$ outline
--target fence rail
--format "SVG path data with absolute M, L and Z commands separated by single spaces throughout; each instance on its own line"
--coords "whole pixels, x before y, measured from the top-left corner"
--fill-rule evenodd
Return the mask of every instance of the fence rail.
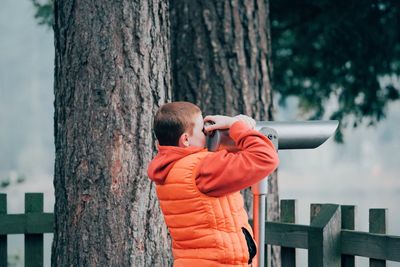
M 274 245 L 281 246 L 282 267 L 296 267 L 296 248 L 308 249 L 308 258 L 309 266 L 323 267 L 342 266 L 346 267 L 355 266 L 355 256 L 370 257 L 370 266 L 385 266 L 386 260 L 400 262 L 400 236 L 386 235 L 386 225 L 387 209 L 369 209 L 369 232 L 354 231 L 355 227 L 355 206 L 328 204 L 311 204 L 310 225 L 296 224 L 296 200 L 281 200 L 281 222 L 265 222 L 266 229 L 265 234 L 266 245 Z M 43 233 L 53 233 L 53 213 L 43 213 L 43 193 L 25 193 L 25 214 L 7 214 L 7 201 L 6 194 L 0 194 L 0 266 L 7 266 L 7 235 L 14 234 L 25 234 L 25 266 L 43 266 Z

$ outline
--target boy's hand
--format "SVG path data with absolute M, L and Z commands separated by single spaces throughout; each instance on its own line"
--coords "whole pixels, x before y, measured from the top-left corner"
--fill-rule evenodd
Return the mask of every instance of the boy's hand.
M 214 124 L 211 124 L 205 125 L 205 131 L 209 132 L 214 130 L 223 129 L 229 129 L 233 123 L 239 120 L 238 118 L 220 115 L 209 115 L 211 116 L 206 116 L 204 119 L 204 123 L 210 122 Z
M 250 127 L 248 128 L 255 129 L 256 123 L 256 121 L 252 118 L 248 116 L 240 114 L 234 117 L 241 121 L 245 123 Z
M 247 116 L 243 115 L 238 115 L 234 117 L 225 116 L 221 115 L 214 115 L 212 116 L 207 116 L 203 119 L 205 123 L 209 122 L 213 122 L 215 124 L 206 125 L 205 127 L 205 131 L 209 132 L 214 130 L 221 129 L 229 129 L 232 125 L 234 123 L 238 121 L 242 121 L 248 125 L 251 129 L 255 128 L 256 121 L 251 118 Z

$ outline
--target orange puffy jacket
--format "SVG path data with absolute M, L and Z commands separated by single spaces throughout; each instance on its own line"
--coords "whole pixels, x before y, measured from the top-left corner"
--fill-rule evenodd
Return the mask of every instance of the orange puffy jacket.
M 196 172 L 200 161 L 211 152 L 201 151 L 182 158 L 174 164 L 164 182 L 156 185 L 156 189 L 162 211 L 172 239 L 172 248 L 174 259 L 174 267 L 188 266 L 192 267 L 219 266 L 249 266 L 249 246 L 255 246 L 251 236 L 253 235 L 244 206 L 242 197 L 239 192 L 219 197 L 211 197 L 200 192 L 195 182 Z

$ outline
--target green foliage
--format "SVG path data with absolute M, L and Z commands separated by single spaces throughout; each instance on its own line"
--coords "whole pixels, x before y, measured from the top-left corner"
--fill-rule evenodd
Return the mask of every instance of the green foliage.
M 298 97 L 300 110 L 308 115 L 308 119 L 321 119 L 325 114 L 328 101 L 336 103 L 335 108 L 327 114 L 332 119 L 337 119 L 341 121 L 341 127 L 345 126 L 351 121 L 354 127 L 364 120 L 373 125 L 385 117 L 387 105 L 390 101 L 399 100 L 400 48 L 400 2 L 395 0 L 339 0 L 335 1 L 325 0 L 316 1 L 298 0 L 271 0 L 271 18 L 272 44 L 274 71 L 274 89 L 281 95 L 280 104 L 284 105 L 286 100 L 290 95 Z M 339 130 L 336 140 L 342 141 L 342 132 Z
M 3 178 L 0 182 L 0 188 L 5 188 L 9 186 L 10 184 L 10 179 L 11 181 L 10 177 L 7 177 Z
M 45 0 L 47 1 L 43 3 L 39 3 L 41 2 L 37 0 L 32 0 L 33 5 L 36 9 L 35 17 L 38 21 L 39 26 L 40 25 L 46 25 L 51 28 L 53 26 L 54 22 L 54 17 L 53 13 L 54 5 L 54 1 L 52 0 Z
M 23 183 L 26 179 L 25 175 L 21 174 L 19 174 L 16 179 L 16 183 L 21 184 L 19 183 Z
M 16 174 L 14 173 L 0 179 L 0 189 L 2 188 L 6 188 L 10 186 L 10 185 L 23 183 L 24 182 L 26 181 L 26 176 L 23 174 Z

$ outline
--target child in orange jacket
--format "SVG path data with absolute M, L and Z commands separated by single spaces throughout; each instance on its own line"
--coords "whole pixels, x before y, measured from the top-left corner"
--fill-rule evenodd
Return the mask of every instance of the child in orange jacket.
M 158 153 L 148 166 L 148 175 L 156 184 L 157 194 L 164 217 L 172 239 L 172 250 L 174 258 L 174 267 L 187 266 L 191 267 L 218 266 L 248 266 L 252 261 L 256 253 L 256 246 L 252 236 L 252 230 L 248 223 L 248 218 L 243 203 L 243 199 L 239 191 L 256 183 L 274 171 L 277 167 L 279 162 L 277 154 L 271 141 L 254 129 L 255 121 L 249 117 L 242 115 L 231 117 L 218 115 L 202 117 L 202 113 L 196 105 L 186 102 L 174 102 L 163 105 L 158 111 L 154 119 L 154 129 L 158 142 Z M 229 129 L 229 134 L 240 150 L 236 152 L 229 152 L 225 150 L 214 152 L 209 152 L 205 149 L 206 133 L 218 129 Z M 212 125 L 204 126 L 204 122 L 212 122 Z

